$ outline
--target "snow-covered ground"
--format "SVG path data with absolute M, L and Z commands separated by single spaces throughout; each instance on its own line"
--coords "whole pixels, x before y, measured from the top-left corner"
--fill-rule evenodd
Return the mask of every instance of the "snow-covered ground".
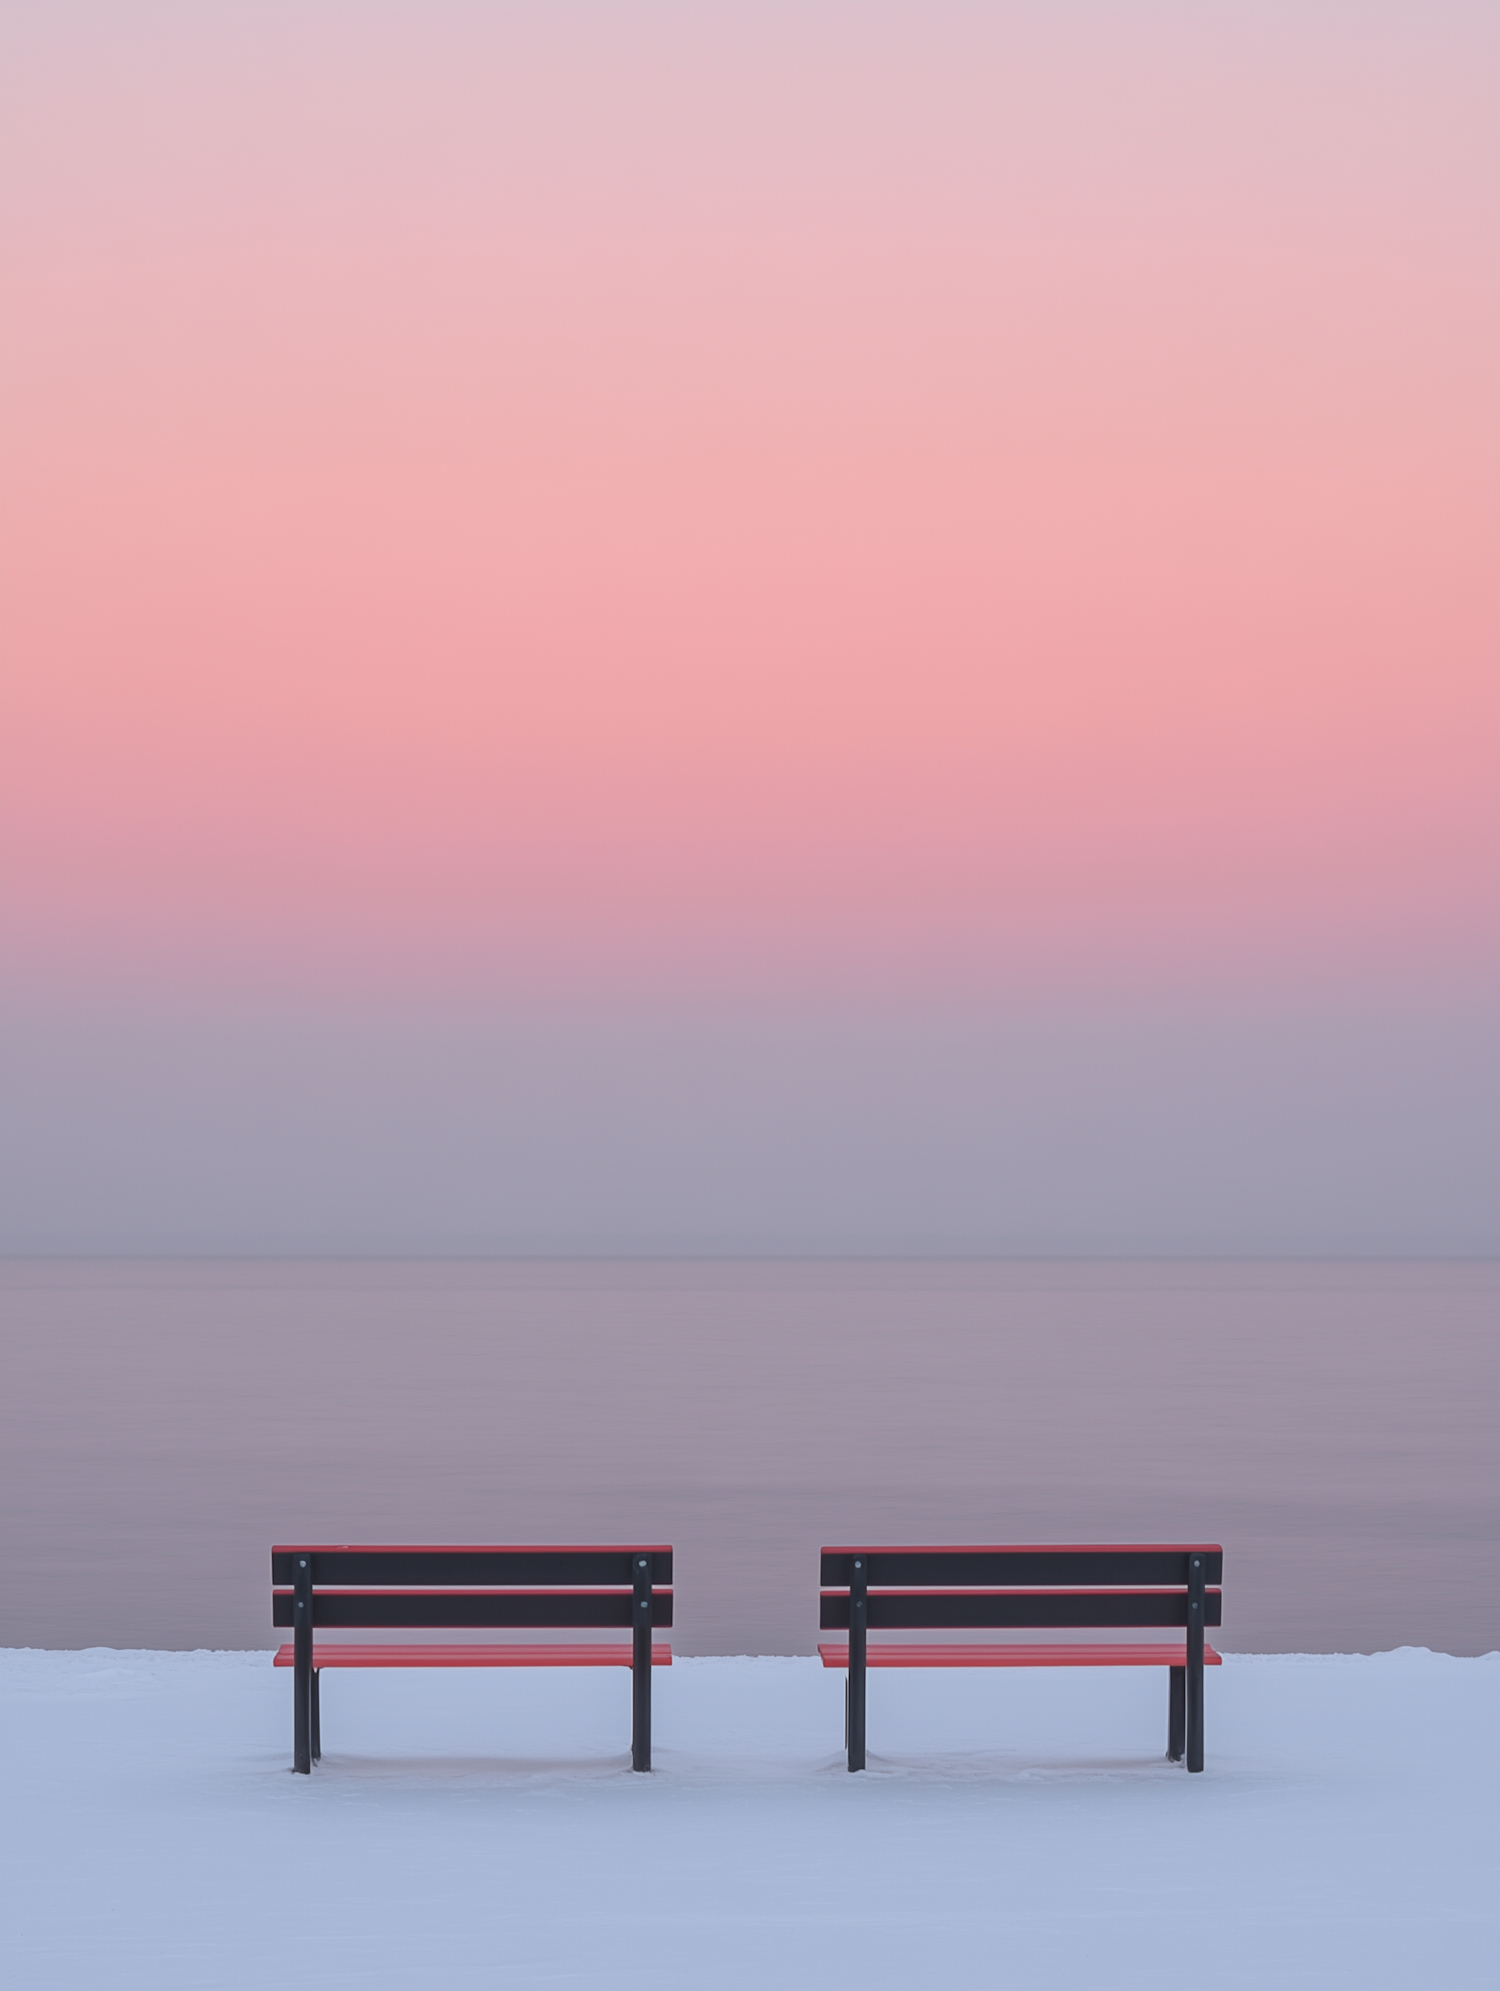
M 1500 1983 L 1500 1658 L 1459 1660 L 1411 1650 L 1370 1658 L 1232 1658 L 1207 1680 L 1207 1773 L 1196 1778 L 1163 1762 L 1166 1686 L 1158 1672 L 877 1674 L 870 1678 L 871 1771 L 852 1778 L 842 1766 L 842 1678 L 805 1659 L 690 1659 L 656 1675 L 656 1773 L 628 1772 L 628 1676 L 622 1672 L 335 1673 L 324 1677 L 325 1762 L 309 1780 L 290 1774 L 290 1679 L 264 1655 L 95 1652 L 0 1653 L 4 1764 L 3 1949 L 9 1982 L 30 1987 L 283 1985 L 967 1986 L 1487 1986 Z

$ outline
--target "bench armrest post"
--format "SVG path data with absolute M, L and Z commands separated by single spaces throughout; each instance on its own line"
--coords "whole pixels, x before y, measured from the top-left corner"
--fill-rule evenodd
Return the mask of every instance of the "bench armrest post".
M 1203 1558 L 1198 1554 L 1189 1554 L 1188 1562 L 1185 1692 L 1185 1715 L 1187 1768 L 1191 1772 L 1202 1772 L 1204 1765 L 1204 1658 L 1205 1574 Z
M 313 1600 L 313 1575 L 310 1553 L 295 1557 L 293 1573 L 294 1715 L 294 1771 L 310 1775 L 312 1754 Z
M 651 1769 L 651 1691 L 653 1602 L 652 1596 L 654 1559 L 649 1552 L 637 1551 L 632 1554 L 632 1767 L 634 1771 L 647 1772 Z
M 868 1557 L 864 1552 L 857 1552 L 851 1557 L 849 1587 L 849 1638 L 847 1696 L 847 1747 L 849 1772 L 863 1771 L 866 1759 L 867 1607 Z

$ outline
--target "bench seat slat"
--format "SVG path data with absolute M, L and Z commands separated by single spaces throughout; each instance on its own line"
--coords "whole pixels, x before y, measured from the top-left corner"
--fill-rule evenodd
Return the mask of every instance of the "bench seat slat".
M 632 1648 L 628 1643 L 547 1645 L 538 1643 L 421 1645 L 322 1645 L 314 1643 L 313 1670 L 331 1667 L 373 1668 L 554 1667 L 632 1667 Z M 652 1665 L 669 1666 L 672 1662 L 671 1647 L 657 1641 L 652 1648 Z M 272 1662 L 277 1668 L 294 1665 L 294 1646 L 290 1643 L 280 1646 Z
M 868 1668 L 1053 1667 L 1080 1666 L 1184 1666 L 1186 1658 L 1184 1645 L 1080 1643 L 1076 1644 L 973 1644 L 883 1645 L 869 1644 L 866 1662 Z M 845 1669 L 848 1665 L 848 1645 L 828 1643 L 817 1647 L 825 1668 Z M 1204 1660 L 1207 1665 L 1221 1665 L 1221 1656 L 1205 1643 Z

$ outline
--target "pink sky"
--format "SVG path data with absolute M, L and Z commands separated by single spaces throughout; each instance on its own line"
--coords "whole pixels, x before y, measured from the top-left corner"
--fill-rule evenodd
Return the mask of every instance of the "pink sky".
M 693 986 L 1298 985 L 1309 978 L 1492 986 L 1500 959 L 1500 122 L 1494 115 L 1500 16 L 1484 6 L 784 7 L 85 7 L 12 5 L 0 36 L 3 646 L 0 716 L 0 950 L 12 985 Z

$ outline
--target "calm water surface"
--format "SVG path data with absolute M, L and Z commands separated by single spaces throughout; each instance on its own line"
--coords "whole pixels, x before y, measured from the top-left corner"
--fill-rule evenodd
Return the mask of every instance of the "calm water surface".
M 0 1263 L 0 1644 L 254 1647 L 270 1645 L 267 1550 L 272 1540 L 671 1540 L 678 1548 L 678 1651 L 811 1652 L 816 1640 L 816 1549 L 825 1540 L 1221 1539 L 1226 1547 L 1225 1649 L 1367 1650 L 1416 1643 L 1468 1654 L 1500 1647 L 1500 1264 L 12 1261 Z

